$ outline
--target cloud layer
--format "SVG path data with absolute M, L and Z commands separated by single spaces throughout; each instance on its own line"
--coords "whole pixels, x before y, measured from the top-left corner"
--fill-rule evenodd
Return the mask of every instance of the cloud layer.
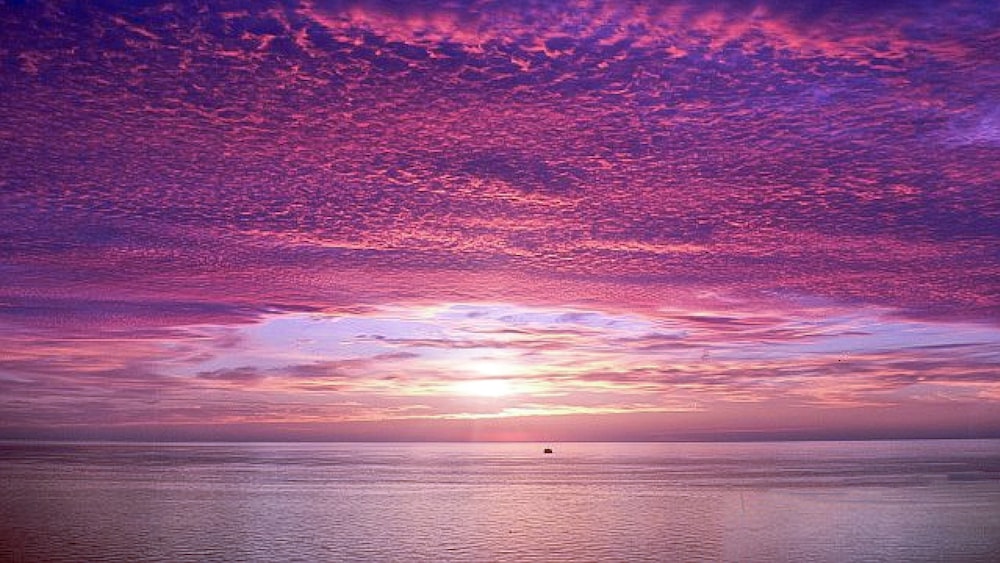
M 500 2 L 432 3 L 298 1 L 220 4 L 204 10 L 173 3 L 74 5 L 30 1 L 4 9 L 0 121 L 0 387 L 0 424 L 10 432 L 146 423 L 143 404 L 158 404 L 158 424 L 459 419 L 491 415 L 632 413 L 653 416 L 643 429 L 670 423 L 669 413 L 707 413 L 690 430 L 739 428 L 727 409 L 767 404 L 797 422 L 803 409 L 933 409 L 942 420 L 971 404 L 988 413 L 983 427 L 999 427 L 1000 197 L 998 126 L 1000 9 L 978 2 L 635 2 Z M 449 383 L 477 372 L 521 385 L 503 400 L 459 398 Z M 303 357 L 282 352 L 285 330 L 329 346 Z M 439 314 L 463 309 L 479 315 L 460 321 Z M 489 373 L 500 359 L 521 371 Z M 361 333 L 353 327 L 375 324 L 382 332 Z

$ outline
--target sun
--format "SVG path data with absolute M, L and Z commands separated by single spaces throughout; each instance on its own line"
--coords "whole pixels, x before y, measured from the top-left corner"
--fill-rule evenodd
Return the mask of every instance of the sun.
M 514 391 L 510 381 L 503 379 L 474 379 L 457 382 L 453 387 L 454 392 L 461 395 L 467 395 L 493 398 L 506 396 L 512 394 Z

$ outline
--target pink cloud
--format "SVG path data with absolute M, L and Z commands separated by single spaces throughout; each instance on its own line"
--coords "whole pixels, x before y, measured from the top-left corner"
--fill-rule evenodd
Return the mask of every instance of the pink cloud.
M 5 428 L 110 424 L 137 429 L 151 412 L 176 430 L 215 420 L 233 425 L 306 425 L 311 436 L 325 420 L 353 424 L 352 436 L 370 436 L 379 421 L 412 419 L 441 436 L 469 435 L 471 424 L 446 431 L 443 421 L 517 413 L 534 431 L 548 422 L 561 433 L 584 412 L 614 418 L 637 436 L 656 436 L 669 410 L 699 404 L 687 433 L 736 427 L 739 413 L 774 404 L 790 427 L 810 423 L 804 411 L 863 409 L 869 423 L 903 410 L 916 429 L 918 407 L 955 423 L 945 408 L 996 402 L 998 293 L 995 110 L 996 8 L 982 4 L 720 2 L 459 2 L 450 4 L 316 1 L 215 13 L 172 6 L 80 6 L 80 22 L 67 12 L 14 5 L 1 16 L 10 65 L 2 75 L 0 223 L 0 420 Z M 449 394 L 450 385 L 470 377 L 493 377 L 522 387 L 504 402 L 467 406 Z M 489 436 L 527 435 L 497 421 Z M 464 305 L 480 316 L 448 318 Z

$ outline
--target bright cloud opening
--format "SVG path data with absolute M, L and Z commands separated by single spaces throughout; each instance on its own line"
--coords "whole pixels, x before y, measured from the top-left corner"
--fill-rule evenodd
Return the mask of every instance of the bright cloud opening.
M 481 379 L 479 380 L 469 380 L 456 383 L 452 388 L 455 393 L 462 396 L 497 397 L 502 397 L 510 395 L 514 393 L 514 388 L 509 380 L 501 379 Z

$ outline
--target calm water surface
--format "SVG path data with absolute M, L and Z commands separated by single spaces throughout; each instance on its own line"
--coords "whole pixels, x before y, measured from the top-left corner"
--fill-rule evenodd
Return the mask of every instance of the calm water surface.
M 902 441 L 896 442 L 704 444 L 554 444 L 554 455 L 542 455 L 542 444 L 56 444 L 0 443 L 0 561 L 851 561 L 1000 561 L 1000 441 Z

